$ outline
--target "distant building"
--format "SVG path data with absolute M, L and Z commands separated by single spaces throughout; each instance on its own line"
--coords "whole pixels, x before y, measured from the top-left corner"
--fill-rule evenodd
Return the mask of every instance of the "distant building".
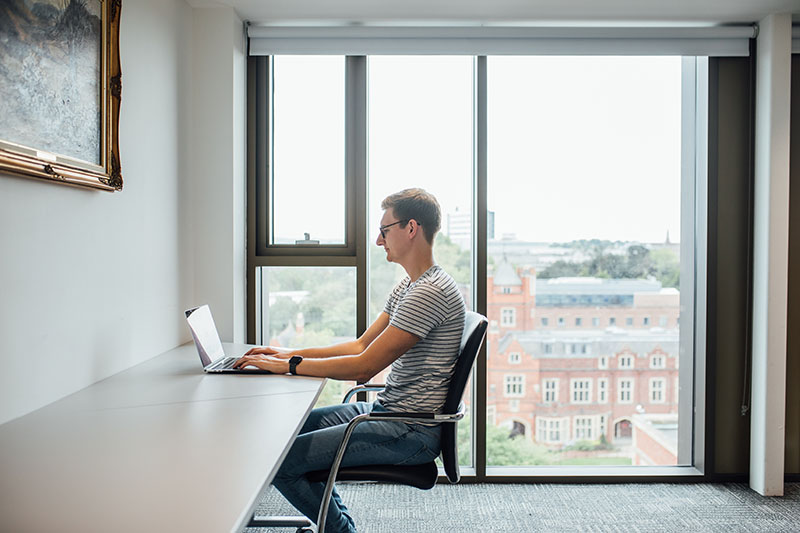
M 473 219 L 471 211 L 460 212 L 456 207 L 456 212 L 446 214 L 444 226 L 444 232 L 453 242 L 465 249 L 471 248 L 472 242 L 472 229 Z M 488 211 L 487 228 L 487 234 L 489 239 L 494 239 L 494 227 L 495 213 L 492 211 Z

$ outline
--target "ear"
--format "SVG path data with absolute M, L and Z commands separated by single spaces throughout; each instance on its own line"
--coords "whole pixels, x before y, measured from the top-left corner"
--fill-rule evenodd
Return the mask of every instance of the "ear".
M 407 225 L 408 233 L 409 237 L 411 238 L 415 237 L 420 230 L 420 227 L 418 223 L 415 219 L 410 219 Z

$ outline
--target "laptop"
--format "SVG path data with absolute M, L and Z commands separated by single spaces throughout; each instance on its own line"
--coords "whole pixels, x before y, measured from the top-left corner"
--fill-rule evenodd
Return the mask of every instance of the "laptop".
M 210 309 L 208 305 L 203 305 L 185 311 L 185 315 L 205 372 L 210 373 L 264 374 L 270 374 L 270 371 L 254 368 L 233 368 L 233 365 L 240 357 L 229 357 L 225 355 Z

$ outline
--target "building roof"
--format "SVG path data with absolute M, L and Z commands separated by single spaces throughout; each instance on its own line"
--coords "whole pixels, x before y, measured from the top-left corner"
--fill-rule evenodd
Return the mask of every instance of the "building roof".
M 510 263 L 503 261 L 496 266 L 493 277 L 494 284 L 504 286 L 522 286 L 522 281 L 514 268 Z
M 526 353 L 537 357 L 548 358 L 559 358 L 568 357 L 585 358 L 588 354 L 564 354 L 562 350 L 557 349 L 548 354 L 544 354 L 543 344 L 570 344 L 575 343 L 588 344 L 592 346 L 591 354 L 598 355 L 619 352 L 624 346 L 636 353 L 648 353 L 659 347 L 669 353 L 677 354 L 679 335 L 678 329 L 651 328 L 650 330 L 626 330 L 615 326 L 604 329 L 556 330 L 536 330 L 521 332 L 510 332 L 498 342 L 498 352 L 503 353 L 514 340 L 518 341 Z
M 542 279 L 536 279 L 536 295 L 583 295 L 587 294 L 598 295 L 631 295 L 642 292 L 659 292 L 662 288 L 661 282 L 654 280 L 628 279 L 609 279 L 586 277 L 560 277 L 562 278 Z

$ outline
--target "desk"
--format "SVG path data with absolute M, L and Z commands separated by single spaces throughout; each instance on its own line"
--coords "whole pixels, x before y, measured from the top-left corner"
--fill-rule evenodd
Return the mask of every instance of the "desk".
M 21 532 L 199 532 L 217 533 L 242 531 L 325 384 L 325 379 L 274 375 L 208 375 L 203 372 L 193 344 L 186 344 L 109 378 L 16 420 L 0 425 L 0 532 Z M 226 354 L 244 353 L 250 346 L 225 344 Z

